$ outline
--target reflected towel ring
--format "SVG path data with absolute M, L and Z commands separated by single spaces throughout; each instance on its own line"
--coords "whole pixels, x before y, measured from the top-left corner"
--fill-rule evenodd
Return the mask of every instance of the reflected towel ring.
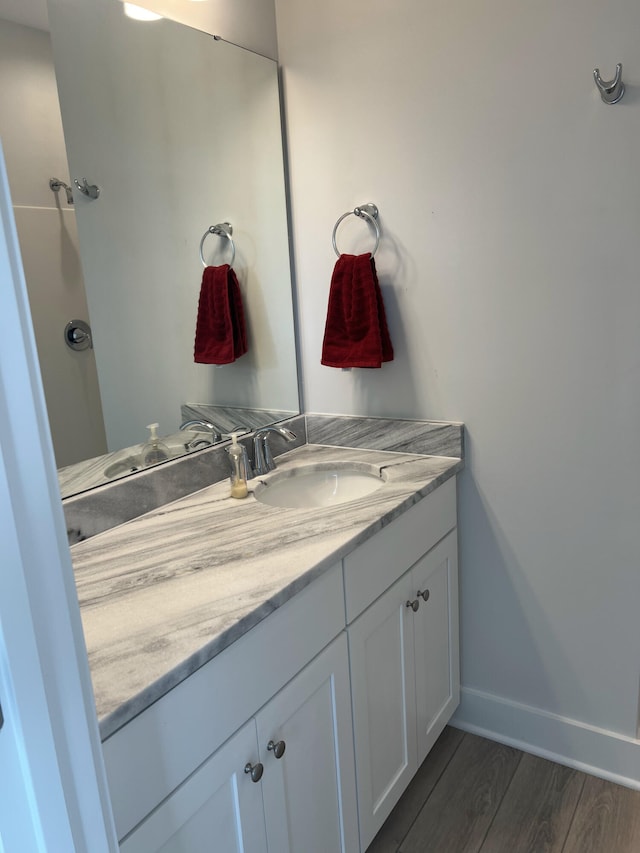
M 200 242 L 199 252 L 202 263 L 205 268 L 208 266 L 204 258 L 203 251 L 203 247 L 205 240 L 209 234 L 214 234 L 228 239 L 231 246 L 232 254 L 229 265 L 232 266 L 235 258 L 235 245 L 232 237 L 233 229 L 229 222 L 223 222 L 209 227 L 205 232 Z
M 336 233 L 339 225 L 347 216 L 354 215 L 366 219 L 375 228 L 376 240 L 371 256 L 373 257 L 378 249 L 380 238 L 380 228 L 377 220 L 378 216 L 378 209 L 376 205 L 372 203 L 367 203 L 357 207 L 352 211 L 348 211 L 338 219 L 334 227 L 332 237 L 332 245 L 337 256 L 340 257 L 340 253 L 337 247 L 336 240 Z

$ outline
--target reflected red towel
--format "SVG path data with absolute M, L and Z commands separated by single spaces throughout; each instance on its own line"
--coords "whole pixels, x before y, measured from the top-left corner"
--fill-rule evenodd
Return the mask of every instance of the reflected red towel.
M 204 270 L 199 299 L 194 352 L 195 363 L 216 364 L 229 364 L 247 352 L 247 346 L 244 313 L 240 289 L 235 272 L 226 264 L 218 267 L 208 266 Z
M 393 350 L 388 330 L 381 292 L 377 277 L 374 259 L 368 253 L 361 255 L 341 255 L 336 262 L 331 281 L 321 363 L 326 366 L 341 367 L 381 368 L 382 362 L 393 360 Z

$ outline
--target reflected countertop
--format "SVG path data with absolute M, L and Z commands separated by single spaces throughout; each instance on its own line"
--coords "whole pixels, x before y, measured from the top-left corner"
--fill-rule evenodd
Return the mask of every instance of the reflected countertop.
M 71 550 L 102 739 L 110 735 L 300 591 L 312 580 L 463 468 L 461 459 L 372 450 L 306 445 L 278 457 L 278 470 L 319 462 L 364 462 L 384 469 L 385 485 L 370 495 L 337 507 L 288 509 L 271 507 L 257 501 L 251 493 L 246 500 L 231 499 L 227 479 L 73 546 Z
M 146 442 L 142 442 L 100 456 L 74 463 L 58 469 L 58 479 L 62 499 L 102 485 L 144 469 L 141 455 Z M 181 421 L 200 420 L 211 422 L 219 436 L 227 436 L 233 431 L 241 435 L 259 427 L 297 416 L 296 412 L 283 410 L 230 407 L 211 404 L 194 404 L 184 403 L 181 408 Z M 199 438 L 212 445 L 225 439 L 211 440 L 209 433 L 197 427 L 186 432 L 182 431 L 160 436 L 160 441 L 167 445 L 171 459 L 182 457 L 199 448 L 193 446 L 193 440 Z

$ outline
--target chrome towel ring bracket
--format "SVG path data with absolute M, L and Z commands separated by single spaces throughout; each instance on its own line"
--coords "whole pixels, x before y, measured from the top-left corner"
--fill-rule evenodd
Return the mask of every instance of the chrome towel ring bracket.
M 625 92 L 625 86 L 621 79 L 622 63 L 617 63 L 615 75 L 613 81 L 603 81 L 598 68 L 594 69 L 593 73 L 596 84 L 604 103 L 612 105 L 618 103 L 622 98 Z
M 337 247 L 336 240 L 336 235 L 338 227 L 345 218 L 351 215 L 355 215 L 368 221 L 374 227 L 376 238 L 375 245 L 371 254 L 372 258 L 378 249 L 380 238 L 380 230 L 378 222 L 378 216 L 379 212 L 377 206 L 371 202 L 357 207 L 352 211 L 348 211 L 339 217 L 334 227 L 332 235 L 332 244 L 335 252 L 340 258 L 340 253 Z
M 228 239 L 231 246 L 232 253 L 229 265 L 232 266 L 235 258 L 235 245 L 232 237 L 233 229 L 229 222 L 224 222 L 209 227 L 205 232 L 200 242 L 199 252 L 201 261 L 205 269 L 208 265 L 204 258 L 203 251 L 203 247 L 205 240 L 210 233 Z

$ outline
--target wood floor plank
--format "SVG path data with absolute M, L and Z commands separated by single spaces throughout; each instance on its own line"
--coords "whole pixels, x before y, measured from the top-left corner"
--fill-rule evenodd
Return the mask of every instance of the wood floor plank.
M 524 754 L 512 779 L 481 849 L 481 853 L 504 853 L 511 850 L 520 853 L 561 853 L 587 776 L 579 772 L 528 754 Z
M 640 791 L 635 791 L 589 775 L 585 783 L 563 853 L 638 853 L 640 849 Z
M 387 820 L 367 850 L 367 853 L 397 853 L 401 843 L 464 737 L 464 733 L 451 727 L 446 727 Z
M 519 751 L 467 733 L 400 847 L 402 853 L 478 853 L 522 756 Z

